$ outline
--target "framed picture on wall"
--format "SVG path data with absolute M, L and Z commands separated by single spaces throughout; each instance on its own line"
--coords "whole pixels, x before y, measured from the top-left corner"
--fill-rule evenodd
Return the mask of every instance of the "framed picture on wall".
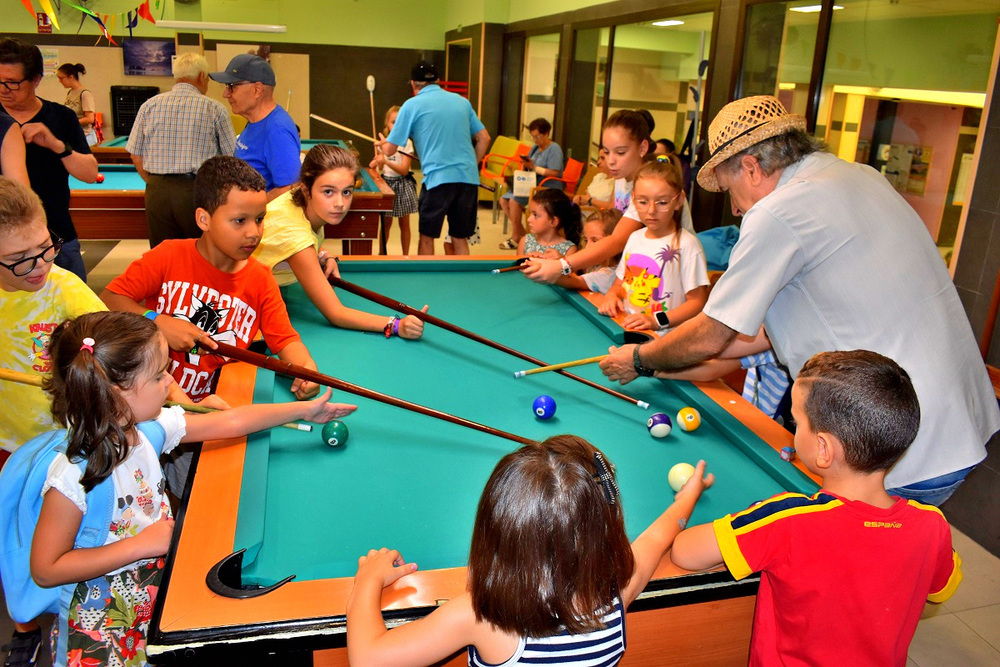
M 128 39 L 123 42 L 123 58 L 125 75 L 136 76 L 171 76 L 171 70 L 172 58 L 176 52 L 175 42 L 171 40 L 154 40 Z

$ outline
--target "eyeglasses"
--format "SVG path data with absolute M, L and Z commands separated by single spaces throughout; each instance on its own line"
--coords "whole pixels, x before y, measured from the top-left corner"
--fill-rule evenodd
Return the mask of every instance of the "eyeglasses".
M 655 207 L 659 211 L 667 211 L 677 198 L 680 197 L 683 191 L 678 191 L 674 196 L 666 200 L 660 199 L 655 201 L 639 198 L 633 198 L 633 202 L 637 209 L 641 209 L 645 210 L 651 207 Z
M 28 81 L 28 78 L 24 78 L 18 81 L 0 81 L 0 85 L 4 86 L 8 91 L 15 91 L 19 90 L 21 86 L 24 82 Z
M 38 261 L 41 260 L 46 263 L 52 263 L 60 252 L 63 242 L 60 238 L 54 236 L 52 240 L 52 244 L 44 249 L 38 254 L 33 256 L 24 258 L 11 264 L 7 264 L 0 262 L 0 267 L 6 268 L 12 272 L 14 276 L 22 277 L 32 272 L 36 267 Z
M 252 83 L 248 81 L 240 81 L 242 82 L 237 82 L 225 84 L 226 89 L 231 95 L 235 88 L 242 85 Z

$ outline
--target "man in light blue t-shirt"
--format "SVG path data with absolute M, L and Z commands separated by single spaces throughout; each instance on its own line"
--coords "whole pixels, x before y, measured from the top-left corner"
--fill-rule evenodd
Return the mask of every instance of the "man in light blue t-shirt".
M 298 181 L 301 166 L 299 133 L 290 115 L 274 101 L 273 94 L 276 81 L 274 71 L 264 59 L 252 54 L 240 54 L 231 60 L 225 71 L 209 74 L 212 79 L 225 85 L 223 97 L 229 100 L 233 113 L 247 118 L 248 124 L 237 139 L 235 156 L 247 162 L 263 176 L 267 185 L 267 197 L 269 201 L 290 189 L 291 185 Z
M 419 199 L 419 255 L 434 255 L 434 240 L 440 236 L 445 216 L 449 223 L 449 230 L 455 254 L 469 254 L 468 239 L 475 231 L 478 202 L 479 164 L 487 152 L 490 136 L 466 98 L 444 90 L 437 84 L 438 74 L 433 65 L 422 61 L 412 69 L 410 82 L 415 95 L 401 106 L 394 126 L 388 137 L 379 144 L 379 149 L 387 156 L 393 155 L 409 138 L 413 141 L 423 175 L 423 182 Z

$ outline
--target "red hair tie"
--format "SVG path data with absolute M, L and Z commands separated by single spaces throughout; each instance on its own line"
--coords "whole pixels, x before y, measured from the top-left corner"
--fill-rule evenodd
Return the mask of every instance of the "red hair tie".
M 87 337 L 82 340 L 80 351 L 87 350 L 92 354 L 95 352 L 93 347 L 96 343 L 94 339 L 89 337 Z

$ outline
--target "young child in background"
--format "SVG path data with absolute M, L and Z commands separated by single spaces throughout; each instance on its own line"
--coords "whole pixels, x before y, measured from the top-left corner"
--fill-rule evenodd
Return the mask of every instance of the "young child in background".
M 653 120 L 648 111 L 622 109 L 609 116 L 602 129 L 602 151 L 605 155 L 608 171 L 615 180 L 615 188 L 613 206 L 622 211 L 623 215 L 613 234 L 583 250 L 570 258 L 552 259 L 536 259 L 522 264 L 522 272 L 534 281 L 554 284 L 560 275 L 565 276 L 579 269 L 601 263 L 622 252 L 631 234 L 642 229 L 641 214 L 637 212 L 632 200 L 633 184 L 639 169 L 651 159 L 654 144 L 650 136 Z M 693 223 L 685 200 L 680 209 L 680 226 L 694 234 Z
M 172 396 L 173 400 L 203 402 L 210 407 L 229 407 L 213 393 L 224 357 L 205 353 L 195 345 L 214 348 L 216 340 L 247 349 L 260 330 L 269 349 L 283 360 L 315 370 L 317 366 L 292 325 L 275 279 L 269 269 L 250 257 L 260 241 L 267 202 L 264 178 L 246 162 L 234 157 L 219 156 L 208 159 L 199 169 L 194 184 L 197 223 L 204 233 L 198 239 L 166 240 L 136 260 L 102 292 L 101 297 L 110 309 L 140 314 L 152 320 L 163 333 L 171 350 L 170 372 L 180 387 Z M 180 496 L 193 453 L 179 448 L 165 465 L 171 491 Z M 290 388 L 299 399 L 313 398 L 320 390 L 317 384 L 295 379 Z
M 616 279 L 615 270 L 619 257 L 608 259 L 605 263 L 590 268 L 580 275 L 573 273 L 567 276 L 560 277 L 556 284 L 567 289 L 587 290 L 600 293 L 606 293 L 613 285 Z M 583 227 L 583 237 L 586 242 L 585 247 L 597 242 L 611 234 L 622 214 L 619 210 L 612 208 L 594 211 L 585 221 Z
M 399 552 L 382 548 L 359 559 L 359 567 L 347 608 L 348 657 L 351 665 L 429 665 L 468 645 L 469 665 L 530 664 L 616 664 L 625 650 L 624 611 L 645 586 L 672 540 L 689 518 L 703 490 L 714 482 L 701 461 L 670 507 L 629 546 L 613 467 L 600 451 L 576 436 L 561 435 L 524 447 L 504 457 L 495 468 L 480 499 L 471 542 L 467 591 L 440 606 L 426 617 L 387 631 L 380 612 L 381 590 L 418 568 L 415 563 L 405 563 Z
M 77 275 L 53 265 L 62 243 L 48 231 L 44 210 L 38 197 L 28 186 L 0 176 L 0 325 L 5 353 L 4 368 L 41 377 L 48 373 L 51 365 L 48 349 L 49 337 L 58 324 L 67 319 L 89 312 L 106 310 L 104 304 Z M 33 437 L 54 427 L 48 398 L 40 388 L 0 381 L 0 402 L 4 407 L 4 415 L 0 422 L 0 470 L 12 452 Z M 9 662 L 30 664 L 37 653 L 42 634 L 37 623 L 15 623 L 15 633 L 9 644 Z
M 616 272 L 617 279 L 599 308 L 601 314 L 615 317 L 623 312 L 627 314 L 621 323 L 627 329 L 662 331 L 686 321 L 701 311 L 708 297 L 709 283 L 703 249 L 696 236 L 680 226 L 680 212 L 684 199 L 680 174 L 667 162 L 648 162 L 637 173 L 632 197 L 633 203 L 645 227 L 632 233 L 626 245 Z
M 273 271 L 279 287 L 298 281 L 311 301 L 332 325 L 350 329 L 385 333 L 411 339 L 421 338 L 424 323 L 412 314 L 401 318 L 370 313 L 343 306 L 329 280 L 320 259 L 321 233 L 325 224 L 337 225 L 341 223 L 351 208 L 355 183 L 360 171 L 356 157 L 350 151 L 327 144 L 318 144 L 309 151 L 303 162 L 299 184 L 268 203 L 263 235 L 252 257 Z M 328 261 L 325 268 L 330 271 L 336 270 L 335 262 Z
M 59 423 L 68 430 L 66 451 L 51 463 L 42 493 L 44 497 L 31 548 L 31 574 L 38 586 L 49 587 L 76 584 L 67 608 L 62 609 L 53 645 L 60 647 L 53 664 L 145 664 L 145 637 L 173 528 L 170 506 L 163 492 L 163 474 L 157 461 L 161 450 L 168 451 L 180 443 L 236 437 L 302 418 L 320 423 L 351 413 L 356 406 L 329 403 L 330 390 L 311 402 L 244 406 L 209 414 L 185 414 L 180 407 L 163 408 L 171 382 L 167 341 L 152 321 L 131 313 L 107 312 L 87 314 L 58 326 L 51 339 L 52 373 L 44 385 L 52 397 L 52 411 Z M 85 514 L 106 509 L 87 506 L 88 491 L 111 477 L 115 501 L 103 546 L 74 549 L 74 539 Z M 137 424 L 153 421 L 153 431 L 139 430 Z M 78 460 L 88 461 L 82 475 Z
M 402 255 L 408 255 L 411 241 L 410 215 L 418 212 L 418 202 L 415 179 L 411 173 L 411 158 L 399 151 L 388 157 L 376 150 L 375 156 L 369 166 L 380 170 L 384 179 L 395 194 L 395 198 L 391 217 L 387 216 L 385 231 L 386 238 L 391 230 L 392 218 L 399 218 L 399 224 Z M 395 124 L 400 106 L 391 106 L 385 115 L 383 135 L 388 136 Z M 414 154 L 413 140 L 407 139 L 407 143 L 402 150 L 406 153 Z M 388 241 L 384 238 L 383 243 Z
M 750 654 L 750 665 L 800 664 L 817 665 L 903 665 L 925 602 L 942 602 L 950 597 L 961 580 L 960 560 L 952 548 L 950 528 L 938 508 L 888 495 L 884 487 L 885 474 L 913 442 L 920 423 L 920 407 L 908 374 L 892 360 L 873 352 L 859 350 L 816 354 L 803 366 L 792 389 L 792 412 L 797 424 L 795 443 L 797 456 L 811 472 L 822 478 L 822 489 L 813 496 L 785 492 L 745 510 L 684 531 L 677 538 L 670 556 L 677 565 L 696 571 L 724 563 L 737 580 L 758 571 L 762 573 L 755 612 Z
M 563 191 L 551 188 L 544 188 L 536 191 L 529 203 L 528 233 L 519 240 L 517 254 L 532 257 L 561 258 L 575 252 L 580 242 L 581 224 L 581 211 Z
M 587 188 L 587 193 L 574 195 L 573 202 L 581 206 L 591 206 L 604 209 L 614 208 L 614 195 L 615 179 L 610 177 L 606 161 L 606 151 L 601 148 L 595 167 L 597 172 Z

